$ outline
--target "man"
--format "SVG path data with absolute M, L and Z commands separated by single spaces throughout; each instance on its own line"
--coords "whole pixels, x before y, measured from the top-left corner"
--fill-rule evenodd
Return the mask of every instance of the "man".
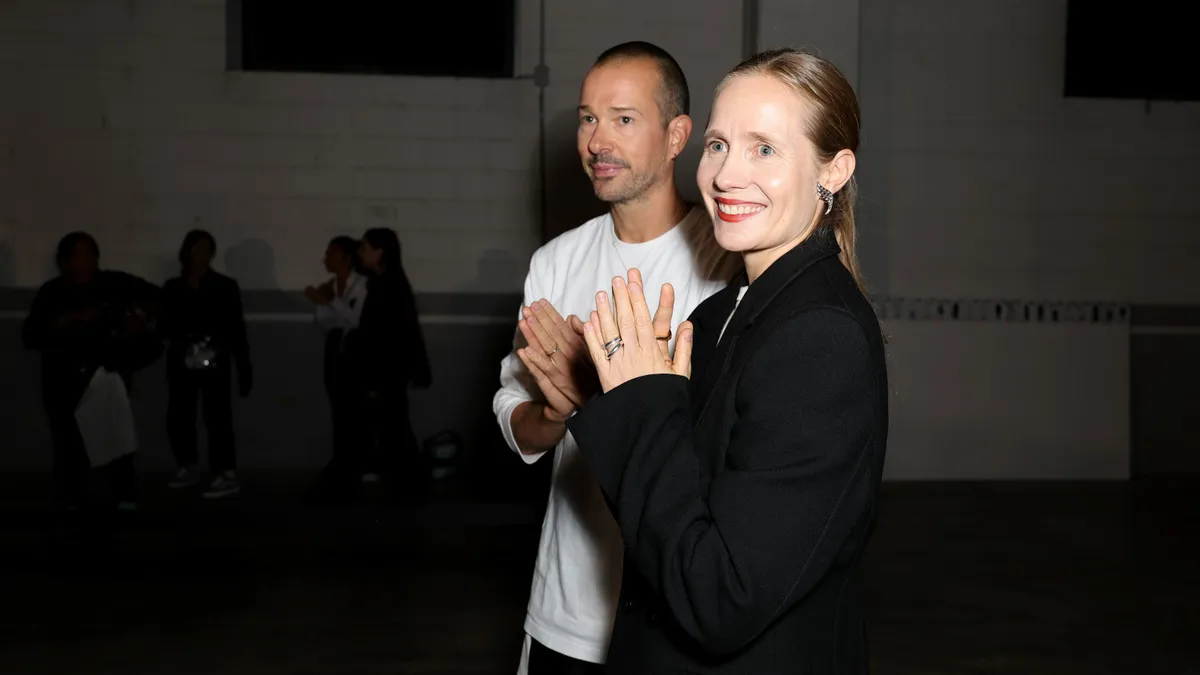
M 599 57 L 583 82 L 579 105 L 578 150 L 597 197 L 612 207 L 609 212 L 557 237 L 534 253 L 527 278 L 516 349 L 501 364 L 501 387 L 494 399 L 494 410 L 508 445 L 530 464 L 555 448 L 551 487 L 525 626 L 526 636 L 519 672 L 530 675 L 600 672 L 606 655 L 620 587 L 623 547 L 620 533 L 601 495 L 598 483 L 566 429 L 565 421 L 599 391 L 596 375 L 577 331 L 596 302 L 596 291 L 610 287 L 613 278 L 637 267 L 641 272 L 650 303 L 665 283 L 673 285 L 660 296 L 654 328 L 668 349 L 672 339 L 669 331 L 707 297 L 723 288 L 740 264 L 716 245 L 707 213 L 682 201 L 674 182 L 674 164 L 691 134 L 686 80 L 676 61 L 661 48 L 640 41 L 614 46 Z
M 96 372 L 101 368 L 120 375 L 127 387 L 132 373 L 159 357 L 159 342 L 148 326 L 154 319 L 160 299 L 160 289 L 144 280 L 122 272 L 99 269 L 100 250 L 94 237 L 81 231 L 66 235 L 57 245 L 56 260 L 61 275 L 41 286 L 23 326 L 23 340 L 27 348 L 41 352 L 41 385 L 43 402 L 51 431 L 53 448 L 53 471 L 56 499 L 69 510 L 79 507 L 84 498 L 92 455 L 104 449 L 87 447 L 75 413 Z M 109 500 L 122 510 L 136 507 L 136 479 L 132 454 L 126 454 L 102 465 L 109 484 Z

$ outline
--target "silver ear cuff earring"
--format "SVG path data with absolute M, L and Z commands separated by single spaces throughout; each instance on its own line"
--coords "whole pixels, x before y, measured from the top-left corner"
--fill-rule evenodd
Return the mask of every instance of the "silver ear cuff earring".
M 834 196 L 829 190 L 819 183 L 817 183 L 816 187 L 819 198 L 827 204 L 824 212 L 825 216 L 829 214 L 833 206 Z

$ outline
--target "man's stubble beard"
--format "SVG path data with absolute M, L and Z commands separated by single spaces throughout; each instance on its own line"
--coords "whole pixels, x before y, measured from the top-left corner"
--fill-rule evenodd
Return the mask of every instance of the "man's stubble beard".
M 650 172 L 631 174 L 627 184 L 618 189 L 606 191 L 599 184 L 593 183 L 594 192 L 597 198 L 611 206 L 634 202 L 640 199 L 668 178 L 668 171 L 673 171 L 673 166 L 669 165 L 657 174 Z

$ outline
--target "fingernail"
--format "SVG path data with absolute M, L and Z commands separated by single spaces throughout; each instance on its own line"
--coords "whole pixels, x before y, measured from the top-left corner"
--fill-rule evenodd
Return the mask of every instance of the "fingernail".
M 686 341 L 690 342 L 692 339 L 692 332 L 690 329 L 683 332 L 683 339 Z
M 640 284 L 639 286 L 637 283 L 633 283 L 629 285 L 629 290 L 632 292 L 637 293 L 641 291 Z

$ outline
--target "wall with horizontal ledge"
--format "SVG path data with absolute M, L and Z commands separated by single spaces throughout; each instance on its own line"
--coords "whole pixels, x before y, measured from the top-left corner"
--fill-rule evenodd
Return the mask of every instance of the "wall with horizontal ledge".
M 1016 301 L 880 298 L 877 302 L 889 341 L 892 412 L 887 478 L 910 480 L 1005 479 L 1121 479 L 1129 476 L 1131 437 L 1131 382 L 1130 349 L 1135 311 L 1128 306 L 1105 303 L 1037 303 Z M 312 471 L 327 461 L 329 440 L 327 405 L 321 383 L 321 337 L 297 294 L 252 291 L 245 295 L 258 384 L 252 396 L 236 405 L 240 465 L 247 468 Z M 432 389 L 415 393 L 412 403 L 417 434 L 423 438 L 447 428 L 463 436 L 472 469 L 500 480 L 520 480 L 521 471 L 497 433 L 490 406 L 500 360 L 510 346 L 519 298 L 505 295 L 431 294 L 419 298 L 436 381 Z M 19 328 L 29 291 L 0 292 L 5 311 L 0 314 L 0 359 L 11 384 L 0 396 L 0 423 L 6 430 L 0 469 L 31 469 L 47 467 L 49 442 L 37 390 L 37 359 L 19 346 Z M 134 396 L 144 448 L 140 462 L 147 469 L 169 469 L 172 464 L 165 434 L 165 386 L 161 362 L 137 375 Z M 1160 419 L 1160 437 L 1174 422 Z

